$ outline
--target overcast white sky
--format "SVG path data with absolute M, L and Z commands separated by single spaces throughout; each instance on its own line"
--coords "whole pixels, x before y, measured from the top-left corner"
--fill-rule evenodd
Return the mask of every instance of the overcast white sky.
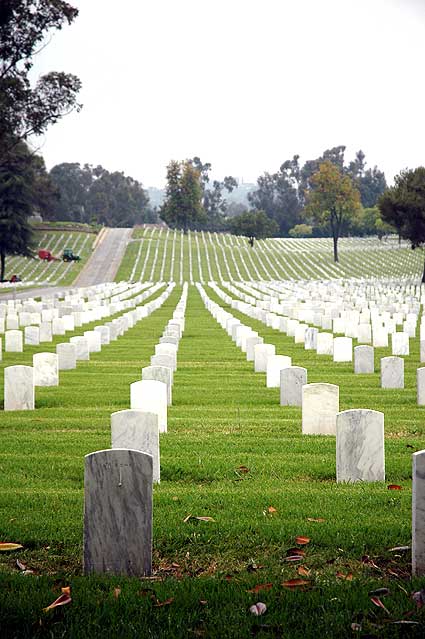
M 51 127 L 39 143 L 48 168 L 60 162 L 100 163 L 109 170 L 121 170 L 142 182 L 144 186 L 164 186 L 166 165 L 172 159 L 185 159 L 196 155 L 213 164 L 214 178 L 230 174 L 252 183 L 265 171 L 275 172 L 283 161 L 298 153 L 303 161 L 317 157 L 327 148 L 341 144 L 347 145 L 347 160 L 361 147 L 370 166 L 379 165 L 389 180 L 402 169 L 425 165 L 425 130 L 424 126 L 425 0 L 119 0 L 68 0 L 81 11 L 75 22 L 53 36 L 49 45 L 37 56 L 36 74 L 57 70 L 75 73 L 84 83 L 80 98 L 85 108 L 78 114 L 72 114 Z

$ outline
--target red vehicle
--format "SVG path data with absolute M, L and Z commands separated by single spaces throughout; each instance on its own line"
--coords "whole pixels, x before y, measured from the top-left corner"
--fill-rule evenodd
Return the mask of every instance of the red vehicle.
M 41 260 L 48 261 L 48 262 L 52 261 L 59 260 L 59 258 L 55 257 L 49 250 L 43 249 L 38 250 L 38 255 Z

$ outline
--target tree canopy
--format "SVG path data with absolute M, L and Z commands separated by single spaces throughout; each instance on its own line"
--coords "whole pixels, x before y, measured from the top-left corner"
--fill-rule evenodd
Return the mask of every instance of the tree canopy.
M 255 239 L 261 239 L 276 235 L 279 230 L 277 223 L 266 215 L 264 211 L 248 211 L 240 215 L 233 217 L 229 223 L 229 230 L 236 235 L 242 235 L 248 237 L 252 247 Z
M 82 166 L 78 163 L 63 163 L 53 167 L 49 175 L 58 195 L 47 218 L 51 219 L 103 224 L 110 226 L 131 226 L 144 223 L 157 221 L 157 217 L 150 207 L 148 195 L 138 181 L 117 171 L 111 172 L 99 165 L 94 167 L 88 164 Z
M 338 240 L 344 228 L 352 218 L 359 214 L 361 208 L 359 192 L 354 186 L 350 177 L 342 172 L 338 166 L 327 160 L 319 165 L 318 169 L 309 179 L 310 187 L 307 197 L 305 211 L 306 215 L 311 217 L 315 224 L 330 230 L 333 239 L 334 259 L 338 263 Z
M 378 205 L 382 221 L 396 228 L 400 236 L 410 242 L 413 250 L 425 244 L 425 167 L 419 167 L 413 170 L 405 170 L 395 177 L 394 186 L 390 188 L 379 198 Z M 421 281 L 425 282 L 425 267 Z
M 0 7 L 0 161 L 4 161 L 5 156 L 18 140 L 27 139 L 29 135 L 38 135 L 43 133 L 49 125 L 55 123 L 64 115 L 74 109 L 80 109 L 81 105 L 77 103 L 77 94 L 81 86 L 80 80 L 76 76 L 62 72 L 53 71 L 40 77 L 35 84 L 31 83 L 29 76 L 37 50 L 42 44 L 47 32 L 53 29 L 60 30 L 65 23 L 71 24 L 79 11 L 67 3 L 60 0 L 2 0 Z
M 172 228 L 177 228 L 182 229 L 186 234 L 189 229 L 197 229 L 202 227 L 206 220 L 205 212 L 202 206 L 203 189 L 201 183 L 201 172 L 190 160 L 181 162 L 171 161 L 167 168 L 167 177 L 166 198 L 160 210 L 160 217 Z

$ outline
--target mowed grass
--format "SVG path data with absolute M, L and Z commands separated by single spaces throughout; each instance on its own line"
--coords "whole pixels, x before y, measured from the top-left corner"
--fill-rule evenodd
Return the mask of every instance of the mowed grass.
M 0 539 L 24 544 L 24 551 L 1 555 L 0 636 L 15 637 L 252 637 L 278 637 L 423 636 L 424 611 L 415 609 L 410 593 L 425 585 L 423 578 L 410 581 L 409 553 L 389 551 L 396 546 L 411 545 L 411 452 L 423 446 L 423 409 L 415 406 L 414 377 L 419 361 L 416 339 L 406 363 L 406 390 L 381 391 L 378 376 L 354 376 L 351 364 L 334 364 L 329 357 L 318 357 L 282 334 L 232 311 L 296 364 L 308 367 L 309 381 L 325 381 L 340 384 L 341 409 L 363 407 L 385 411 L 387 483 L 342 485 L 335 483 L 335 438 L 301 436 L 301 409 L 279 406 L 279 390 L 265 388 L 265 374 L 254 374 L 253 366 L 205 309 L 196 288 L 190 287 L 184 336 L 180 343 L 167 434 L 161 436 L 161 484 L 154 488 L 154 580 L 81 576 L 84 454 L 110 447 L 110 412 L 129 407 L 129 384 L 139 378 L 182 292 L 178 286 L 164 306 L 76 370 L 63 372 L 59 389 L 38 389 L 36 412 L 4 413 L 0 416 L 1 441 L 0 468 L 2 478 Z M 281 585 L 283 581 L 299 577 L 299 563 L 286 560 L 299 535 L 310 537 L 302 564 L 305 590 L 291 591 Z M 71 586 L 73 603 L 55 611 L 42 612 L 66 584 Z M 391 591 L 383 600 L 390 614 L 371 603 L 368 591 L 385 586 Z M 259 600 L 269 608 L 263 617 L 254 617 L 247 609 Z M 23 577 L 14 565 L 17 557 L 37 573 Z M 31 348 L 13 360 L 30 363 Z M 391 623 L 400 620 L 417 622 L 409 626 Z M 390 483 L 401 485 L 402 490 L 387 490 Z M 361 624 L 361 632 L 351 630 L 351 623 Z M 267 586 L 257 592 L 246 592 L 262 584 Z M 214 521 L 200 521 L 194 517 L 211 517 Z M 2 365 L 12 363 L 8 353 Z M 206 289 L 212 298 L 219 301 L 211 289 Z

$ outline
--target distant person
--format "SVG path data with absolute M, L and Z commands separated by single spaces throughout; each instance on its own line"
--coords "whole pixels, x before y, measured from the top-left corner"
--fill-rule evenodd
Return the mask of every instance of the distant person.
M 252 236 L 250 237 L 249 238 L 248 243 L 249 243 L 252 248 L 254 244 L 254 239 L 256 239 Z

